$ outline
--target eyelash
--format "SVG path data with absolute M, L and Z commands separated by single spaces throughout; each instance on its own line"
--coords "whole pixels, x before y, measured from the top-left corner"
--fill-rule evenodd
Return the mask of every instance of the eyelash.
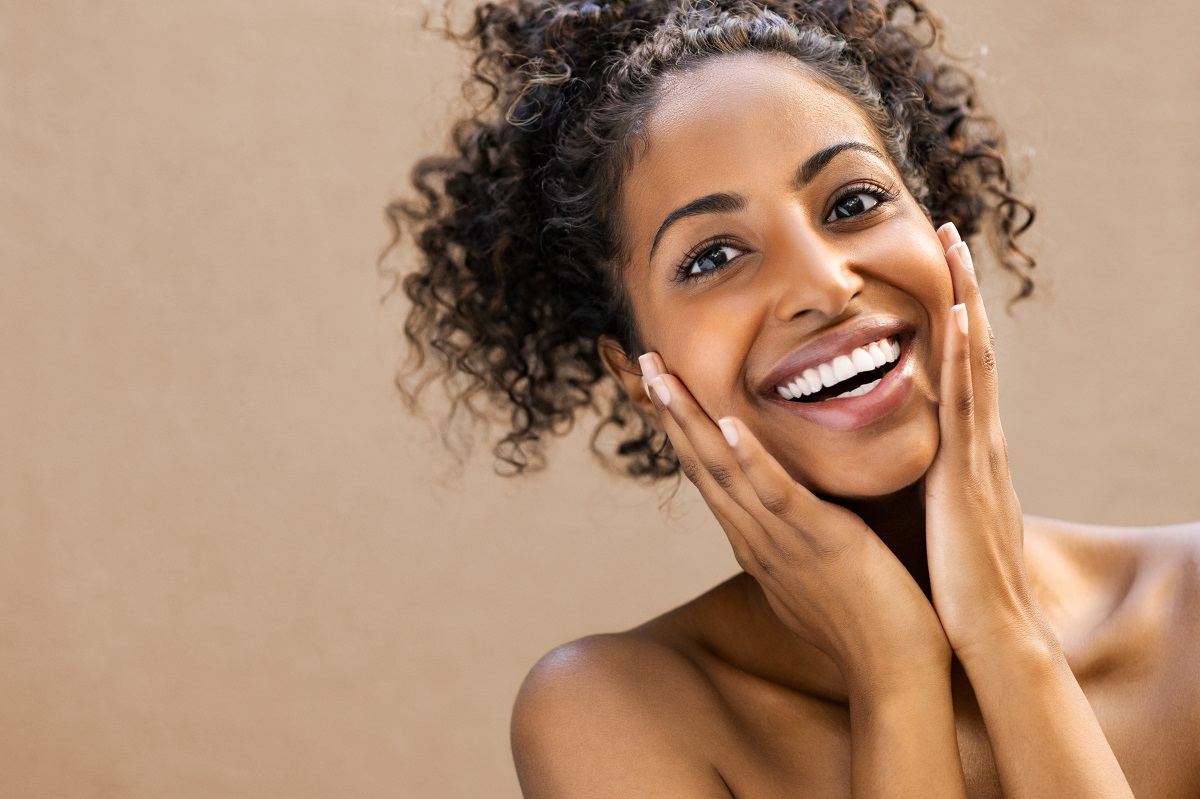
M 850 219 L 855 219 L 869 214 L 888 203 L 897 200 L 898 192 L 893 188 L 886 187 L 876 183 L 862 182 L 850 186 L 840 193 L 830 205 L 825 215 L 826 219 L 841 202 L 857 194 L 866 194 L 877 200 L 877 204 L 870 209 Z
M 699 259 L 708 252 L 725 246 L 738 248 L 737 242 L 730 238 L 722 236 L 707 240 L 696 246 L 685 255 L 676 270 L 676 278 L 678 282 L 689 282 L 706 279 L 723 271 L 730 261 L 721 266 L 695 274 L 691 274 L 691 270 Z
M 682 283 L 704 280 L 722 272 L 735 258 L 718 267 L 692 275 L 691 270 L 699 258 L 712 250 L 725 246 L 737 248 L 739 243 L 726 236 L 720 236 L 705 241 L 688 251 L 676 268 L 676 281 Z M 874 183 L 863 182 L 851 185 L 841 192 L 830 205 L 823 219 L 827 218 L 840 203 L 857 194 L 867 194 L 877 200 L 876 205 L 856 216 L 834 221 L 830 224 L 854 220 L 871 215 L 889 203 L 895 201 L 898 196 L 896 190 Z

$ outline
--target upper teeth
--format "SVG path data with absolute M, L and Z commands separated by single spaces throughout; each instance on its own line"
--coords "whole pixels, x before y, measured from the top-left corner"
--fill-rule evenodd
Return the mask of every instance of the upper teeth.
M 778 392 L 784 399 L 790 400 L 802 396 L 807 396 L 846 380 L 860 373 L 871 371 L 898 359 L 901 351 L 898 343 L 888 337 L 854 349 L 850 353 L 838 356 L 829 361 L 807 369 L 787 382 L 776 387 Z M 857 396 L 870 390 L 879 382 L 875 381 L 845 394 Z

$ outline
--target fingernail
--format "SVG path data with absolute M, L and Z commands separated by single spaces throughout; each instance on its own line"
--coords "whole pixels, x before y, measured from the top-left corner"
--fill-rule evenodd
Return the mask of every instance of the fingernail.
M 964 267 L 970 272 L 974 272 L 973 260 L 968 245 L 961 241 L 950 248 L 959 250 L 959 258 Z
M 659 376 L 660 373 L 654 361 L 652 353 L 646 353 L 639 356 L 639 363 L 644 380 L 649 381 Z
M 953 222 L 947 222 L 939 228 L 937 232 L 940 234 L 945 233 L 956 243 L 962 241 L 960 234 L 958 232 L 956 227 Z
M 961 332 L 964 336 L 968 334 L 968 318 L 965 304 L 956 304 L 952 309 L 957 324 Z
M 732 419 L 726 418 L 718 419 L 718 424 L 726 440 L 730 447 L 735 447 L 739 439 L 736 427 Z
M 661 376 L 657 375 L 648 381 L 648 385 L 653 388 L 659 399 L 663 405 L 669 405 L 670 399 L 670 392 Z

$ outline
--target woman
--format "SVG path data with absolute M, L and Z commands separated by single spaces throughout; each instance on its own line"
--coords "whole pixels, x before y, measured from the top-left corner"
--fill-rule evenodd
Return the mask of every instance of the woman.
M 744 573 L 635 630 L 576 641 L 547 654 L 526 679 L 513 714 L 513 747 L 527 797 L 1023 796 L 1200 796 L 1200 587 L 1196 528 L 1113 531 L 1023 517 L 1009 477 L 990 332 L 966 239 L 990 231 L 1000 260 L 1029 294 L 1031 262 L 1014 241 L 1033 217 L 1007 177 L 999 133 L 977 110 L 971 78 L 941 55 L 938 28 L 918 2 L 631 0 L 606 4 L 513 0 L 479 8 L 469 38 L 478 49 L 475 76 L 490 90 L 485 108 L 455 128 L 455 155 L 421 163 L 415 177 L 424 204 L 396 204 L 392 219 L 414 227 L 425 261 L 404 283 L 414 305 L 406 329 L 420 358 L 437 355 L 433 368 L 470 409 L 482 394 L 509 411 L 513 427 L 496 452 L 517 471 L 537 463 L 540 436 L 568 427 L 582 408 L 600 408 L 606 431 L 625 433 L 615 454 L 631 475 L 654 478 L 684 471 L 717 517 Z

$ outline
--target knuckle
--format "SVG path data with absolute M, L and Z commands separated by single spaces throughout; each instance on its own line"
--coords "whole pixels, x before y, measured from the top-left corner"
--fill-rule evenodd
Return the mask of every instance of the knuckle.
M 694 484 L 699 485 L 703 470 L 699 463 L 694 457 L 680 457 L 680 467 L 686 477 Z
M 999 443 L 989 448 L 988 457 L 988 466 L 992 475 L 1001 475 L 1007 473 L 1009 469 L 1008 455 L 1006 444 L 1001 436 Z
M 745 571 L 750 572 L 756 564 L 756 561 L 751 550 L 746 545 L 740 544 L 733 544 L 732 547 L 735 559 L 739 566 Z
M 757 569 L 757 573 L 763 576 L 770 577 L 776 570 L 776 565 L 772 559 L 764 556 L 760 552 L 755 551 L 752 556 Z
M 731 490 L 735 483 L 735 475 L 732 469 L 721 463 L 714 462 L 706 464 L 706 468 L 713 480 L 718 486 L 727 491 Z
M 772 488 L 761 491 L 759 497 L 761 503 L 767 511 L 776 516 L 786 516 L 792 508 L 791 498 L 787 492 L 776 488 Z
M 959 416 L 965 419 L 971 418 L 974 414 L 975 405 L 973 393 L 969 391 L 964 391 L 959 393 L 955 401 L 955 409 Z
M 984 374 L 990 378 L 995 375 L 997 368 L 994 344 L 990 342 L 984 348 L 980 355 L 980 365 Z

